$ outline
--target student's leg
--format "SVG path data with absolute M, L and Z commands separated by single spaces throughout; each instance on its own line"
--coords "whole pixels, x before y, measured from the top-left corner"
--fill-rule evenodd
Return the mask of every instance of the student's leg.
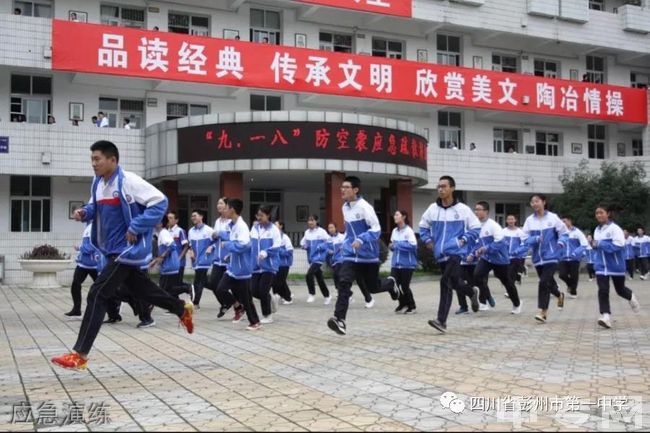
M 246 313 L 250 326 L 259 323 L 259 318 L 254 304 L 253 303 L 250 291 L 250 279 L 240 280 L 233 279 L 229 275 L 225 275 L 221 282 L 226 281 L 226 284 L 231 285 L 233 292 L 236 293 L 236 297 L 242 305 Z
M 516 286 L 509 273 L 509 265 L 493 265 L 493 269 L 495 277 L 497 277 L 506 289 L 510 299 L 514 307 L 520 306 L 520 300 Z
M 203 290 L 204 287 L 208 286 L 207 269 L 195 269 L 194 286 L 195 294 L 194 301 L 194 305 L 199 307 L 201 299 Z
M 475 284 L 479 289 L 480 293 L 479 296 L 479 301 L 483 304 L 485 304 L 491 296 L 491 293 L 487 284 L 487 278 L 489 273 L 492 268 L 491 264 L 485 260 L 479 259 L 474 272 L 473 280 Z
M 224 274 L 219 283 L 216 293 L 217 298 L 222 307 L 228 309 L 235 303 L 235 297 L 234 295 L 235 291 L 234 284 L 237 280 L 234 279 L 227 274 Z
M 309 268 L 305 277 L 306 282 L 308 289 L 308 293 L 313 296 L 315 295 L 315 275 L 316 269 L 320 269 L 320 265 L 316 264 L 317 263 L 312 263 Z
M 626 269 L 628 274 L 632 279 L 634 276 L 635 264 L 635 260 L 633 259 L 628 259 L 630 260 L 626 260 Z
M 338 277 L 339 281 L 338 292 L 338 296 L 335 308 L 335 317 L 339 320 L 345 321 L 349 305 L 349 299 L 352 293 L 351 291 L 351 287 L 356 278 L 356 264 L 349 262 L 344 262 L 339 265 L 339 273 Z
M 548 310 L 550 300 L 550 296 L 553 289 L 557 290 L 557 284 L 553 277 L 557 269 L 557 263 L 550 263 L 537 267 L 537 271 L 540 278 L 538 289 L 538 307 L 542 310 Z
M 609 277 L 602 275 L 598 275 L 596 276 L 598 288 L 598 295 L 600 314 L 611 314 L 611 311 L 609 299 L 609 288 L 610 290 L 609 281 Z
M 446 323 L 453 297 L 453 292 L 450 279 L 451 280 L 455 263 L 452 262 L 453 257 L 445 261 L 440 263 L 442 274 L 440 281 L 440 296 L 437 317 L 439 323 L 446 326 Z
M 81 315 L 81 308 L 82 298 L 81 294 L 82 288 L 82 284 L 86 278 L 88 274 L 88 270 L 79 266 L 78 265 L 75 269 L 71 286 L 71 294 L 73 302 L 73 307 L 70 313 L 74 313 L 76 315 Z
M 413 269 L 399 269 L 399 279 L 398 281 L 402 289 L 404 300 L 408 309 L 411 310 L 415 310 L 416 306 L 412 290 L 410 286 L 411 281 L 413 273 Z
M 259 281 L 257 286 L 258 292 L 258 298 L 260 299 L 261 307 L 262 312 L 263 316 L 268 316 L 272 314 L 271 301 L 271 284 L 275 275 L 269 272 L 265 272 L 260 274 Z
M 618 295 L 623 298 L 629 301 L 632 299 L 633 292 L 625 285 L 625 276 L 612 276 L 611 278 L 615 289 Z
M 579 282 L 580 261 L 571 261 L 569 267 L 570 265 L 570 282 L 571 286 L 570 286 L 572 291 L 570 293 L 573 295 L 577 295 L 577 289 Z
M 128 290 L 129 295 L 135 300 L 141 300 L 147 303 L 163 309 L 175 314 L 180 318 L 184 314 L 185 308 L 185 302 L 171 295 L 163 290 L 148 277 L 147 273 L 139 269 L 131 272 L 125 281 L 125 285 Z M 144 307 L 144 303 L 139 304 Z
M 567 289 L 571 294 L 571 280 L 570 275 L 571 277 L 570 266 L 570 262 L 565 261 L 561 261 L 558 265 L 558 270 L 559 278 L 567 285 Z
M 322 267 L 320 264 L 313 264 L 316 265 L 314 272 L 314 275 L 318 284 L 320 290 L 323 296 L 323 297 L 327 298 L 330 297 L 330 293 L 327 286 L 323 276 Z

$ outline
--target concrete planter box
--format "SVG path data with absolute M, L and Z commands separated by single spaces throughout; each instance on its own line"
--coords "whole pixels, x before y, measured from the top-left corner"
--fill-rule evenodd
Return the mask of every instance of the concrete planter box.
M 33 273 L 33 280 L 29 287 L 37 289 L 54 289 L 62 287 L 57 280 L 57 272 L 65 270 L 70 268 L 73 262 L 70 260 L 32 260 L 18 259 L 22 269 Z

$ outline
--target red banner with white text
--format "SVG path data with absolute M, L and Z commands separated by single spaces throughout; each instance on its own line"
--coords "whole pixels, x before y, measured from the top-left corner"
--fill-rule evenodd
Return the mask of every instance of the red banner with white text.
M 358 97 L 561 116 L 619 122 L 647 124 L 647 92 L 641 89 L 449 66 L 385 58 L 239 41 L 54 20 L 52 40 L 53 48 L 52 69 L 56 70 L 215 84 L 219 85 Z
M 412 0 L 297 0 L 299 2 L 354 10 L 405 17 L 412 17 Z

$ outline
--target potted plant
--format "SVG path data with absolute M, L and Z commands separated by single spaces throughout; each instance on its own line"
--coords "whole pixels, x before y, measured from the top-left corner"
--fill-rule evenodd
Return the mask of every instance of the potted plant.
M 33 273 L 33 280 L 30 288 L 49 289 L 61 287 L 56 278 L 57 272 L 68 269 L 71 265 L 70 256 L 62 253 L 55 247 L 47 244 L 38 246 L 23 254 L 18 261 L 22 269 Z

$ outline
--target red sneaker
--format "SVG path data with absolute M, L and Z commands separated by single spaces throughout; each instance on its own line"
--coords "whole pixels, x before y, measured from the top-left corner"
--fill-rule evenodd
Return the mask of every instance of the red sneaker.
M 232 321 L 233 323 L 237 323 L 241 321 L 243 318 L 245 314 L 245 311 L 243 307 L 242 307 L 235 309 L 235 313 L 234 317 Z
M 179 325 L 183 325 L 189 334 L 193 334 L 193 322 L 192 318 L 193 312 L 193 303 L 186 303 L 184 307 L 184 312 L 180 320 Z
M 259 322 L 248 326 L 247 326 L 246 330 L 251 331 L 257 331 L 261 329 L 262 327 L 262 326 Z
M 66 369 L 81 370 L 87 368 L 87 359 L 82 358 L 77 352 L 72 352 L 67 354 L 52 358 L 51 361 L 54 364 L 58 366 Z

